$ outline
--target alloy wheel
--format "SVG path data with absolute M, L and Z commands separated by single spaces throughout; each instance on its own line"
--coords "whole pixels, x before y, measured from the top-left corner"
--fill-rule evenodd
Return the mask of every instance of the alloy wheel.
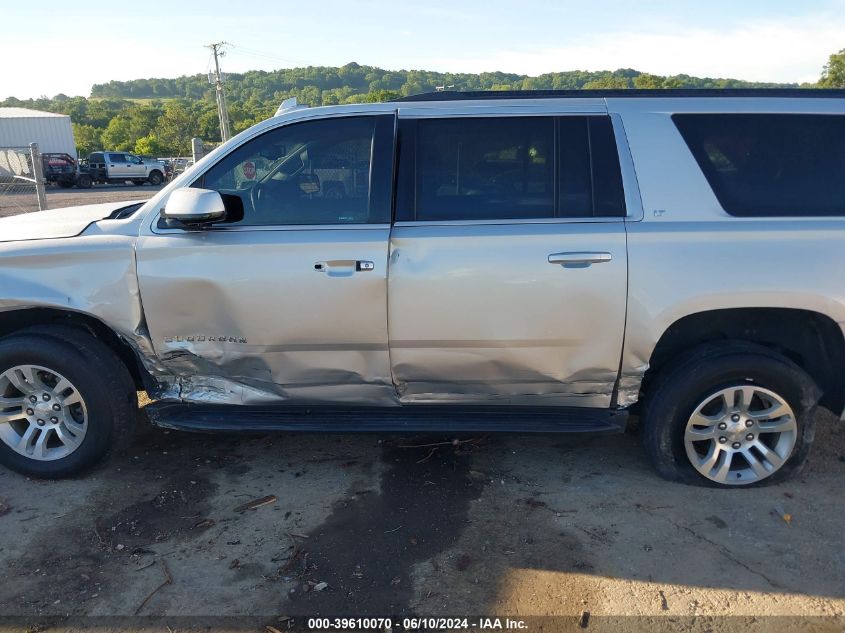
M 686 425 L 684 433 L 684 444 L 688 458 L 697 471 L 705 477 L 717 483 L 731 485 L 744 485 L 765 479 L 780 469 L 791 455 L 797 440 L 797 424 L 795 414 L 784 398 L 772 391 L 761 387 L 744 384 L 723 388 L 709 395 L 695 408 Z
M 52 369 L 34 365 L 18 365 L 4 371 L 0 376 L 0 440 L 14 451 L 28 458 L 40 461 L 54 461 L 68 456 L 80 447 L 88 430 L 88 415 L 86 405 L 78 389 L 66 378 Z

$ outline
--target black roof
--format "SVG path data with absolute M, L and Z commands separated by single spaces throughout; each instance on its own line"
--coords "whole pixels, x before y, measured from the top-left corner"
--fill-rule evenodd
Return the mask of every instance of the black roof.
M 631 98 L 706 97 L 773 97 L 812 98 L 845 98 L 845 89 L 763 88 L 728 88 L 724 89 L 610 89 L 495 91 L 441 91 L 418 94 L 395 99 L 396 102 L 443 101 L 464 100 L 511 99 L 567 98 L 605 98 L 618 97 Z

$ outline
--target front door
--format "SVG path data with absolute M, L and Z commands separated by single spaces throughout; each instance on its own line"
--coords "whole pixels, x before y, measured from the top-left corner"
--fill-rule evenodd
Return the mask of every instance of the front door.
M 426 118 L 403 119 L 400 111 L 399 166 L 396 223 L 391 240 L 389 288 L 389 334 L 393 375 L 402 402 L 496 403 L 609 407 L 619 368 L 625 322 L 627 264 L 624 197 L 611 121 L 606 115 Z
M 200 231 L 189 231 L 160 221 L 153 235 L 140 238 L 137 256 L 140 291 L 150 333 L 159 361 L 176 376 L 172 393 L 187 401 L 247 404 L 287 401 L 395 403 L 388 356 L 386 297 L 387 254 L 390 229 L 390 194 L 394 117 L 381 115 L 310 120 L 276 128 L 249 141 L 208 169 L 193 185 L 221 192 L 227 207 L 227 221 Z
M 130 154 L 126 154 L 127 174 L 130 178 L 137 179 L 146 179 L 146 171 L 144 162 L 138 157 Z

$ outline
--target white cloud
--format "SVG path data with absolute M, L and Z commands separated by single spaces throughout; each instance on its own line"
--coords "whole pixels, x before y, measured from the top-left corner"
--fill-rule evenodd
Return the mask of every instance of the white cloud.
M 610 32 L 589 36 L 560 47 L 539 51 L 506 50 L 480 58 L 442 58 L 430 60 L 429 68 L 459 72 L 476 72 L 496 70 L 533 75 L 566 70 L 613 70 L 619 68 L 630 68 L 661 75 L 685 74 L 698 76 L 727 77 L 757 81 L 790 82 L 816 81 L 830 54 L 845 47 L 845 21 L 820 16 L 783 22 L 759 22 L 724 31 L 676 26 L 669 29 L 663 24 L 660 32 Z

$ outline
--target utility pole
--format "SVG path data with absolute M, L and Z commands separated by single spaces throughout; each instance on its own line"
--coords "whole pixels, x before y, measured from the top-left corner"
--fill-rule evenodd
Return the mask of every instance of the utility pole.
M 209 77 L 209 82 L 215 84 L 218 113 L 220 125 L 221 140 L 225 142 L 231 137 L 228 113 L 226 103 L 222 76 L 220 71 L 219 60 L 225 53 L 222 49 L 228 43 L 224 42 L 218 42 L 205 46 L 212 50 L 214 56 L 215 70 L 213 81 L 211 75 Z

